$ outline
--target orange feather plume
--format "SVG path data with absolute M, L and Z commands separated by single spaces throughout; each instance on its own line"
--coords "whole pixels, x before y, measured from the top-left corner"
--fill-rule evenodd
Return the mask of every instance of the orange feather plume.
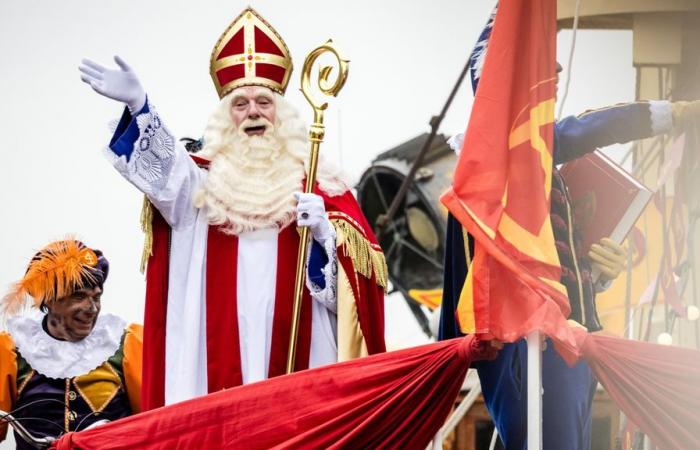
M 91 269 L 96 266 L 98 258 L 94 251 L 82 245 L 76 239 L 68 239 L 51 243 L 40 251 L 31 261 L 24 277 L 16 283 L 9 293 L 1 300 L 5 314 L 12 314 L 20 310 L 25 304 L 28 296 L 33 298 L 34 305 L 38 307 L 44 302 L 49 303 L 66 296 L 81 288 L 85 281 L 94 281 L 94 275 Z

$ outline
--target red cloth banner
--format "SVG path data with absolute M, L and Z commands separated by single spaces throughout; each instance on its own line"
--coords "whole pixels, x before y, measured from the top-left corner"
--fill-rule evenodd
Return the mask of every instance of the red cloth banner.
M 685 449 L 689 450 L 700 449 L 700 364 L 700 351 L 629 340 L 611 336 L 587 334 L 583 342 L 582 353 L 598 380 L 631 422 L 635 424 L 658 448 L 670 450 Z
M 51 447 L 59 450 L 211 448 L 267 449 L 308 448 L 350 449 L 373 448 L 424 449 L 448 416 L 471 361 L 495 356 L 487 345 L 473 336 L 393 352 L 380 354 L 347 362 L 304 371 L 226 390 L 191 400 L 149 411 L 89 430 L 66 434 Z
M 473 336 L 373 356 L 348 362 L 305 371 L 227 390 L 177 404 L 152 410 L 90 430 L 65 435 L 52 446 L 59 450 L 75 449 L 256 448 L 377 448 L 423 449 L 443 423 L 453 405 L 470 361 L 494 356 L 486 346 Z M 581 330 L 577 332 L 582 352 L 596 376 L 630 420 L 642 430 L 660 448 L 670 450 L 700 448 L 700 373 L 700 351 L 633 341 L 597 334 L 589 334 Z

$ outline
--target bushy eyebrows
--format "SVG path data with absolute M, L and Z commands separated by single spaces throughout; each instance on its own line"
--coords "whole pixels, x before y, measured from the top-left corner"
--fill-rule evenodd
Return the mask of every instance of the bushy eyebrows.
M 242 95 L 239 94 L 239 95 L 234 96 L 231 101 L 231 104 L 235 104 L 236 103 L 240 100 L 245 100 L 247 103 L 248 99 L 246 96 Z
M 272 96 L 269 93 L 265 92 L 258 92 L 256 96 L 256 100 L 263 99 L 267 100 L 270 102 L 274 102 L 274 100 Z
M 237 94 L 231 99 L 231 104 L 236 104 L 239 100 L 243 100 L 247 102 L 252 98 L 253 98 L 257 101 L 261 99 L 264 99 L 270 102 L 274 102 L 273 96 L 269 93 L 262 90 L 255 91 L 250 95 L 241 94 Z

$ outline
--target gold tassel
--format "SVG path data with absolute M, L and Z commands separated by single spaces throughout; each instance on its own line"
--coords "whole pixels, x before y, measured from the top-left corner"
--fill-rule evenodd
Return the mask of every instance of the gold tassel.
M 349 223 L 341 219 L 334 218 L 331 221 L 336 229 L 344 236 L 343 249 L 344 255 L 350 257 L 353 263 L 356 272 L 370 279 L 374 273 L 377 284 L 386 289 L 388 282 L 388 269 L 383 252 L 374 248 L 362 233 Z
M 142 275 L 145 271 L 146 265 L 152 253 L 153 245 L 153 230 L 152 226 L 153 214 L 153 207 L 149 199 L 144 195 L 140 221 L 141 223 L 141 228 L 144 233 L 144 241 L 140 269 Z

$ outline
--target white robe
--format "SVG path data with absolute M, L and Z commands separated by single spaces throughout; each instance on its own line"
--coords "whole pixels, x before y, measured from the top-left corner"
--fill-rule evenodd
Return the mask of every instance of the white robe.
M 192 197 L 206 178 L 207 171 L 198 167 L 184 148 L 163 125 L 150 103 L 149 111 L 140 113 L 135 119 L 138 131 L 129 160 L 124 156 L 117 156 L 111 149 L 107 149 L 107 156 L 117 170 L 148 197 L 172 229 L 171 238 L 166 326 L 165 379 L 165 403 L 170 404 L 207 394 L 206 271 L 206 252 L 209 225 L 205 213 L 192 205 Z M 267 379 L 274 309 L 277 260 L 277 229 L 265 229 L 240 234 L 238 247 L 237 286 L 239 337 L 243 384 Z M 335 245 L 329 245 L 326 249 L 329 259 L 328 266 L 323 269 L 327 282 L 324 290 L 306 281 L 313 299 L 310 368 L 337 362 L 335 284 L 330 266 L 335 263 Z M 115 138 L 129 141 L 135 138 L 125 133 Z

